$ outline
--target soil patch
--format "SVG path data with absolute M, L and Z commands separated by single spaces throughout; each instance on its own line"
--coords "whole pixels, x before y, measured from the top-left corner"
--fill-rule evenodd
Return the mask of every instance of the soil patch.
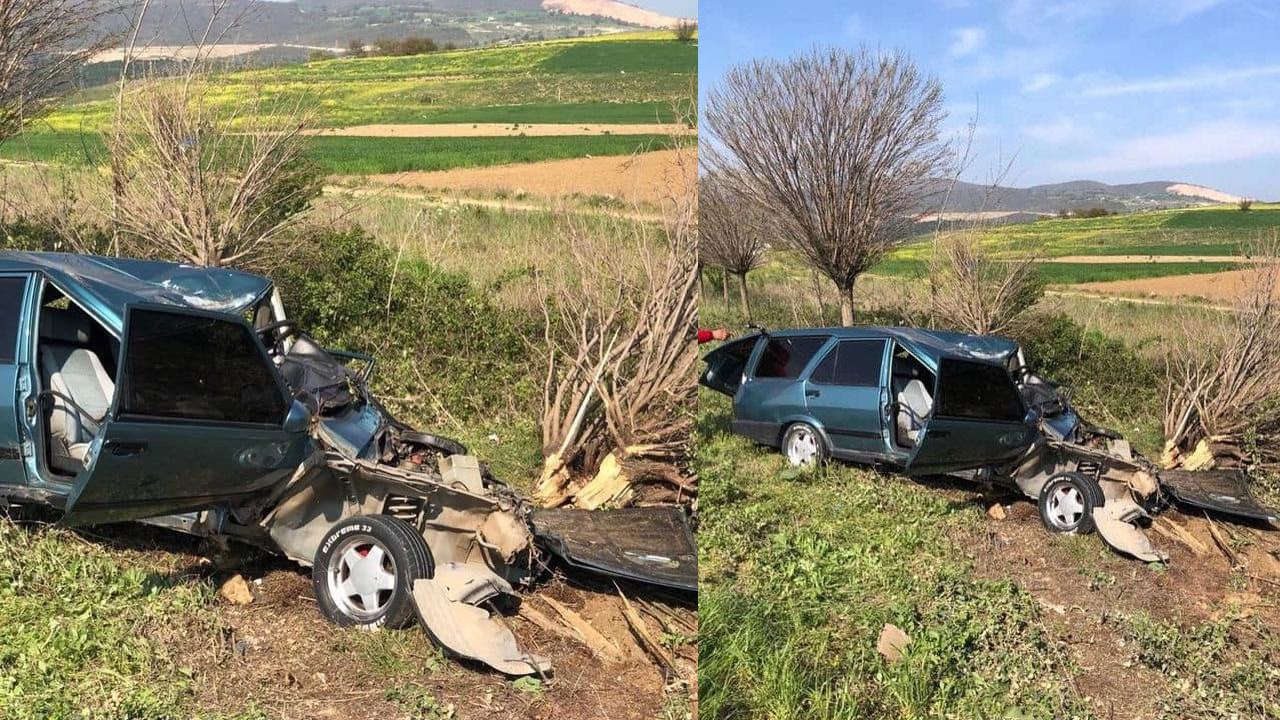
M 1149 529 L 1153 542 L 1172 557 L 1166 566 L 1148 566 L 1110 551 L 1096 534 L 1083 537 L 1052 535 L 1042 526 L 1035 504 L 1019 497 L 995 495 L 975 500 L 985 506 L 997 500 L 1006 508 L 1005 520 L 990 520 L 961 532 L 961 541 L 969 548 L 979 577 L 991 580 L 1010 580 L 1031 593 L 1042 606 L 1045 629 L 1083 671 L 1073 681 L 1076 692 L 1092 701 L 1104 718 L 1141 718 L 1157 716 L 1168 678 L 1133 661 L 1134 651 L 1116 629 L 1117 620 L 1145 613 L 1155 620 L 1186 626 L 1213 621 L 1228 613 L 1245 614 L 1274 627 L 1280 620 L 1280 561 L 1280 532 L 1269 526 L 1258 527 L 1217 521 L 1216 529 L 1244 549 L 1239 554 L 1246 568 L 1233 573 L 1230 562 L 1214 543 L 1207 518 L 1170 510 L 1157 517 L 1156 523 L 1175 523 L 1209 549 L 1199 555 L 1188 546 Z
M 368 176 L 370 182 L 398 186 L 447 190 L 470 190 L 495 193 L 527 194 L 551 198 L 575 195 L 590 197 L 601 196 L 630 204 L 638 203 L 659 204 L 667 197 L 683 195 L 696 181 L 696 162 L 692 153 L 678 150 L 665 150 L 628 156 L 588 158 L 430 172 L 412 172 Z
M 1233 270 L 1217 273 L 1210 273 L 1102 282 L 1084 283 L 1071 286 L 1075 289 L 1117 296 L 1131 295 L 1151 297 L 1200 297 L 1208 300 L 1228 302 L 1238 300 L 1250 287 L 1256 270 Z

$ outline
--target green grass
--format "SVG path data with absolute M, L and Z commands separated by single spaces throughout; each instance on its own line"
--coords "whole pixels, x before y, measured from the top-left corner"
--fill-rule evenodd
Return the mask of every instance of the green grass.
M 1084 713 L 1070 695 L 1072 667 L 1060 657 L 1040 623 L 1035 599 L 1010 582 L 977 580 L 961 548 L 947 535 L 952 526 L 978 523 L 983 515 L 975 506 L 954 503 L 908 481 L 842 465 L 800 475 L 786 469 L 780 455 L 726 434 L 727 406 L 723 399 L 704 392 L 700 399 L 698 470 L 700 478 L 700 714 L 707 718 L 774 718 L 1065 717 Z M 877 637 L 886 622 L 900 627 L 914 639 L 901 663 L 886 664 L 875 651 Z
M 990 533 L 980 505 L 950 491 L 840 463 L 804 473 L 788 469 L 778 453 L 728 434 L 728 399 L 702 390 L 698 423 L 700 495 L 699 716 L 710 719 L 1053 718 L 1111 717 L 1109 709 L 1137 699 L 1106 685 L 1082 687 L 1070 646 L 1093 644 L 1089 632 L 1120 637 L 1124 663 L 1151 684 L 1145 691 L 1161 718 L 1278 717 L 1280 634 L 1260 621 L 1231 613 L 1211 621 L 1168 607 L 1176 616 L 1156 621 L 1145 613 L 1104 613 L 1099 630 L 1084 630 L 1075 607 L 1068 622 L 1044 612 L 1028 589 L 999 576 L 974 571 L 977 553 L 1001 551 L 974 546 Z M 1108 592 L 1117 579 L 1098 568 L 1105 551 L 1096 537 L 1045 536 L 1046 554 L 1054 555 L 1055 578 Z M 900 663 L 885 662 L 874 649 L 886 622 L 905 630 L 913 639 Z M 1158 565 L 1126 569 L 1159 583 L 1162 568 Z
M 596 136 L 540 137 L 412 138 L 321 136 L 307 139 L 307 156 L 327 173 L 348 175 L 437 170 L 595 156 L 624 155 L 668 147 L 669 137 L 661 135 L 600 135 Z M 23 161 L 52 161 L 75 165 L 98 165 L 105 162 L 105 147 L 101 135 L 68 132 L 64 133 L 24 133 L 0 146 L 0 158 Z
M 402 57 L 344 58 L 279 68 L 228 73 L 217 77 L 213 103 L 229 109 L 248 96 L 289 105 L 300 103 L 318 108 L 317 122 L 324 128 L 374 123 L 559 122 L 576 123 L 644 123 L 673 121 L 673 101 L 692 96 L 696 86 L 697 43 L 678 43 L 666 33 L 632 33 L 599 38 L 568 39 Z M 102 89 L 87 92 L 47 118 L 47 127 L 63 132 L 108 127 L 114 104 Z
M 1072 284 L 1163 277 L 1205 273 L 1213 273 L 1236 269 L 1241 266 L 1237 263 L 1209 261 L 1192 262 L 1108 263 L 1069 263 L 1049 262 L 1041 263 L 1037 269 L 1041 277 L 1047 284 Z M 928 274 L 928 261 L 923 259 L 890 258 L 868 271 L 874 275 L 903 278 L 925 278 Z
M 1246 252 L 1248 243 L 1280 231 L 1280 204 L 1255 204 L 1250 212 L 1242 212 L 1237 207 L 1224 205 L 1129 214 L 1086 219 L 1047 219 L 1031 223 L 996 226 L 982 231 L 984 240 L 1002 252 L 1032 252 L 1045 257 L 1059 257 L 1073 255 L 1232 255 Z M 929 256 L 931 242 L 926 239 L 903 248 L 893 254 L 896 259 L 923 259 Z
M 213 594 L 208 583 L 185 579 L 176 572 L 161 575 L 146 566 L 120 563 L 101 548 L 78 539 L 66 530 L 31 531 L 14 526 L 7 518 L 0 518 L 0 621 L 5 637 L 0 646 L 0 716 L 9 719 L 63 717 L 107 718 L 112 717 L 151 718 L 174 717 L 192 695 L 192 680 L 199 669 L 183 665 L 168 643 L 180 636 L 207 634 L 211 644 L 217 641 L 218 627 L 212 607 Z

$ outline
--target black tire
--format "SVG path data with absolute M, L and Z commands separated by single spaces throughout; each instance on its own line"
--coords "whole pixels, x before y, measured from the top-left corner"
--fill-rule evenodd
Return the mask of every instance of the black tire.
M 810 424 L 799 422 L 788 426 L 782 437 L 780 448 L 783 455 L 793 467 L 819 466 L 825 463 L 828 457 L 828 453 L 822 435 Z
M 317 550 L 313 568 L 313 588 L 319 607 L 326 617 L 341 626 L 404 628 L 412 624 L 416 618 L 412 587 L 415 580 L 433 577 L 434 566 L 432 557 L 420 533 L 405 521 L 387 515 L 363 515 L 345 519 L 331 528 Z M 376 548 L 382 553 L 382 562 L 376 567 L 362 566 L 354 571 L 350 553 L 367 558 Z
M 1038 506 L 1041 520 L 1048 530 L 1057 533 L 1087 535 L 1095 529 L 1092 513 L 1094 509 L 1104 504 L 1103 494 L 1096 481 L 1078 473 L 1066 472 L 1051 476 L 1039 493 Z

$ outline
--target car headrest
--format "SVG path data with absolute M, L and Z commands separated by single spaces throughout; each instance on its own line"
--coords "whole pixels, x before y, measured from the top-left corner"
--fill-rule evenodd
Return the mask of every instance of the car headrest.
M 81 311 L 46 307 L 41 309 L 40 316 L 39 335 L 43 339 L 72 344 L 85 344 L 89 342 L 93 322 Z

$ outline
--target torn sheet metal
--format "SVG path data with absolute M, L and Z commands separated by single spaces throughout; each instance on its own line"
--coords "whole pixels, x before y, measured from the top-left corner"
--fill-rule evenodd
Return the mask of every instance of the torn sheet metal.
M 1246 472 L 1238 469 L 1189 471 L 1181 470 L 1160 470 L 1159 477 L 1161 483 L 1177 501 L 1190 506 L 1215 512 L 1252 519 L 1275 522 L 1279 519 L 1276 512 L 1260 505 L 1254 498 L 1248 488 Z
M 498 595 L 514 595 L 512 587 L 504 579 L 482 567 L 469 563 L 447 563 L 436 567 L 433 578 L 416 580 L 413 587 L 413 596 L 419 617 L 434 642 L 458 656 L 481 662 L 507 675 L 518 676 L 547 673 L 552 668 L 548 659 L 521 651 L 512 632 L 488 611 L 477 606 Z
M 531 512 L 530 521 L 534 534 L 544 547 L 572 566 L 608 575 L 690 592 L 697 591 L 697 555 L 696 542 L 684 511 L 676 507 L 642 507 L 611 510 L 538 509 Z

